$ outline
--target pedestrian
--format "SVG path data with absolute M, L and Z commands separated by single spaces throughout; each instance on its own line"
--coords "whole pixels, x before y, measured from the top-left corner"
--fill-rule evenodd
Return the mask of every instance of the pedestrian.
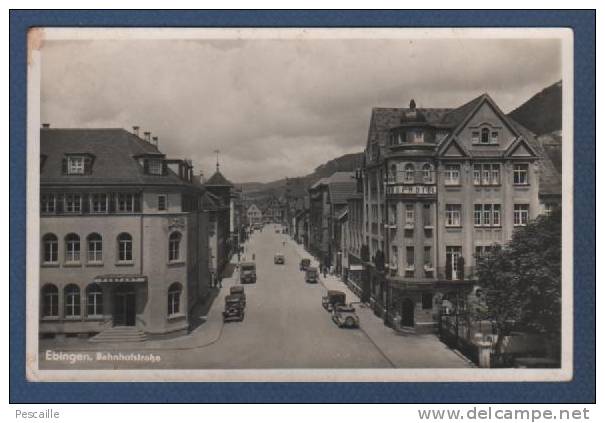
M 222 276 L 220 275 L 217 277 L 218 281 L 218 288 L 222 288 Z

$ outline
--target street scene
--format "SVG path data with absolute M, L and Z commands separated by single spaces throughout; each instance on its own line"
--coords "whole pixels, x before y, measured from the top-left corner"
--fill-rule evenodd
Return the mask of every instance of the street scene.
M 28 260 L 39 263 L 39 278 L 27 285 L 38 306 L 27 311 L 36 344 L 28 344 L 40 370 L 192 369 L 562 369 L 564 332 L 562 211 L 567 205 L 562 191 L 564 151 L 569 147 L 563 124 L 563 94 L 568 84 L 561 69 L 561 40 L 556 38 L 476 38 L 459 34 L 441 39 L 404 38 L 404 31 L 385 38 L 326 37 L 322 32 L 285 33 L 274 39 L 262 32 L 224 32 L 224 38 L 174 39 L 90 40 L 85 43 L 51 40 L 43 45 L 40 126 L 33 139 L 40 146 L 40 168 L 39 245 L 28 245 Z M 64 66 L 74 57 L 79 58 L 75 68 Z M 461 50 L 473 56 L 460 61 Z
M 410 337 L 396 334 L 384 327 L 383 322 L 366 309 L 359 309 L 361 329 L 341 329 L 332 321 L 330 313 L 322 307 L 321 300 L 329 288 L 346 290 L 345 285 L 332 276 L 320 277 L 320 283 L 308 284 L 299 268 L 301 258 L 310 256 L 282 232 L 282 225 L 268 225 L 261 231 L 256 231 L 245 245 L 242 256 L 250 260 L 254 255 L 257 266 L 257 283 L 245 285 L 246 301 L 245 319 L 241 322 L 223 323 L 222 305 L 230 287 L 238 284 L 239 272 L 235 270 L 232 277 L 224 279 L 222 288 L 203 324 L 183 339 L 134 343 L 106 344 L 103 348 L 93 346 L 87 341 L 72 342 L 66 350 L 64 343 L 49 342 L 41 344 L 40 362 L 46 369 L 65 368 L 64 361 L 47 361 L 44 357 L 47 350 L 77 352 L 118 351 L 125 353 L 132 351 L 154 353 L 162 358 L 159 363 L 101 362 L 72 366 L 78 368 L 102 369 L 107 368 L 220 368 L 241 369 L 250 368 L 252 362 L 256 368 L 382 368 L 405 367 L 416 368 L 439 367 L 466 368 L 474 366 L 470 361 L 441 343 L 434 336 Z M 285 255 L 285 265 L 274 265 L 274 256 L 277 252 Z M 359 298 L 349 291 L 349 301 L 359 308 Z

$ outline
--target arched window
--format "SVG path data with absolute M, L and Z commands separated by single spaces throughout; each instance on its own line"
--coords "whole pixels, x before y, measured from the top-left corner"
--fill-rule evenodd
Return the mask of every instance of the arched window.
M 56 235 L 52 234 L 46 234 L 43 238 L 43 263 L 54 263 L 58 262 L 58 239 Z
M 65 237 L 66 251 L 65 249 L 66 262 L 80 262 L 80 237 L 74 233 L 70 233 Z
M 423 174 L 423 182 L 426 183 L 433 183 L 433 169 L 430 163 L 425 163 L 423 166 L 422 170 Z
M 101 288 L 97 283 L 93 283 L 88 286 L 86 290 L 87 306 L 87 316 L 99 316 L 103 315 L 103 293 Z
M 176 282 L 171 284 L 168 291 L 168 316 L 176 314 L 180 313 L 180 303 L 182 290 L 181 283 Z
M 176 261 L 180 259 L 180 250 L 181 234 L 178 232 L 174 232 L 170 234 L 169 241 L 169 261 Z
M 412 183 L 415 181 L 414 172 L 415 174 L 414 165 L 412 164 L 407 164 L 404 169 L 404 182 L 407 183 Z
M 481 131 L 481 143 L 485 144 L 489 143 L 489 138 L 490 132 L 488 128 L 482 128 Z
M 91 233 L 93 234 L 88 235 L 87 239 L 88 253 L 88 262 L 94 263 L 102 262 L 103 258 L 102 251 L 102 238 L 100 234 L 96 233 Z
M 51 284 L 47 284 L 43 286 L 41 291 L 42 317 L 58 317 L 58 307 L 59 293 L 58 289 L 55 285 Z
M 118 261 L 132 261 L 132 238 L 130 234 L 126 233 L 121 233 L 118 237 Z
M 80 290 L 78 286 L 73 284 L 67 285 L 64 290 L 64 303 L 65 317 L 76 317 L 80 316 Z

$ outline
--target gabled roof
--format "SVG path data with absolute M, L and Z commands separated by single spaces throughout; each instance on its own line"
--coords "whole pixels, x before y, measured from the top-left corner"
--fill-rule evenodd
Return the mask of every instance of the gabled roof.
M 217 169 L 216 171 L 205 183 L 206 186 L 229 187 L 233 187 L 234 185 Z
M 134 157 L 152 155 L 164 157 L 156 146 L 121 128 L 97 129 L 73 128 L 41 128 L 40 133 L 40 154 L 45 157 L 40 176 L 41 184 L 101 185 L 108 184 L 133 185 L 191 185 L 181 179 L 169 169 L 166 175 L 153 175 L 145 174 L 143 168 Z M 63 160 L 66 154 L 76 154 L 91 154 L 95 157 L 91 174 L 85 175 L 63 175 Z

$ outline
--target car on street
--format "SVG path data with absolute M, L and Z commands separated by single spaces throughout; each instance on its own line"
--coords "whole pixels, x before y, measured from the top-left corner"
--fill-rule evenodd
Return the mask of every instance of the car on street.
M 302 271 L 306 271 L 310 266 L 311 262 L 309 258 L 302 258 L 300 262 L 300 270 Z
M 247 306 L 246 305 L 246 297 L 244 287 L 241 285 L 236 285 L 229 288 L 229 295 L 234 296 L 239 296 L 241 299 L 243 307 Z
M 322 305 L 326 310 L 331 312 L 333 310 L 335 305 L 340 304 L 346 304 L 346 295 L 344 292 L 336 290 L 328 290 L 327 295 L 322 297 Z
M 339 328 L 359 328 L 359 318 L 356 313 L 355 309 L 352 305 L 336 304 L 332 312 L 332 320 L 336 323 Z
M 281 264 L 281 265 L 285 264 L 285 258 L 284 254 L 278 253 L 274 255 L 274 264 Z
M 239 295 L 227 295 L 225 298 L 225 308 L 223 312 L 223 322 L 236 321 L 243 321 L 245 313 L 244 310 L 244 305 L 242 299 Z
M 319 280 L 319 272 L 317 268 L 313 267 L 309 267 L 305 272 L 305 282 L 310 283 L 317 283 Z
M 240 284 L 249 283 L 256 283 L 257 278 L 256 273 L 256 263 L 252 262 L 244 262 L 240 264 Z

